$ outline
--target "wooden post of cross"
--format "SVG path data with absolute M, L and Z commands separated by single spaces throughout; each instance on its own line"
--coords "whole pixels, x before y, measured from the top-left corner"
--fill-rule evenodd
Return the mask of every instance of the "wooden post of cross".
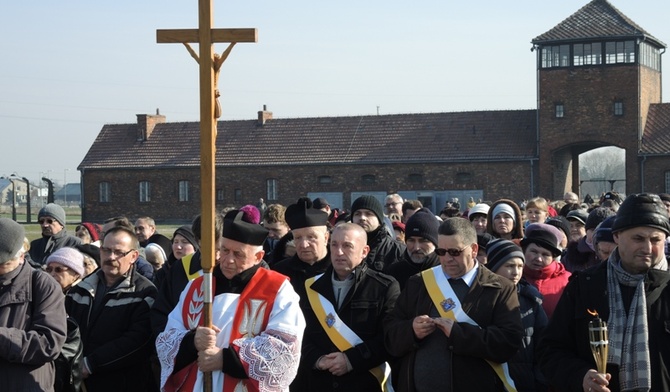
M 217 87 L 220 68 L 235 44 L 239 42 L 257 42 L 257 30 L 252 28 L 248 29 L 213 29 L 213 8 L 211 0 L 199 0 L 199 29 L 183 29 L 157 30 L 157 43 L 182 43 L 199 65 L 200 108 L 201 208 L 201 252 L 204 280 L 205 302 L 203 312 L 203 324 L 208 327 L 212 327 L 212 273 L 215 263 L 215 247 L 214 228 L 216 212 L 215 207 L 215 180 L 217 120 L 221 112 L 217 99 L 219 95 Z M 229 43 L 228 47 L 220 56 L 213 51 L 213 43 Z M 211 374 L 207 374 L 204 379 L 204 391 L 212 391 Z M 191 48 L 190 43 L 199 43 L 199 55 Z

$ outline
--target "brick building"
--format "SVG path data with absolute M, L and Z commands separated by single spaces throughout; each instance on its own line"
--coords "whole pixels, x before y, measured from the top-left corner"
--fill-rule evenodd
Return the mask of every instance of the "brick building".
M 276 118 L 264 108 L 256 120 L 219 122 L 217 140 L 216 207 L 254 203 L 261 197 L 268 203 L 290 204 L 303 195 L 326 197 L 334 207 L 347 208 L 359 194 L 372 194 L 381 197 L 395 191 L 407 198 L 418 199 L 436 212 L 452 197 L 492 200 L 505 196 L 519 201 L 537 195 L 559 199 L 566 190 L 579 190 L 578 155 L 602 146 L 616 146 L 626 150 L 626 192 L 670 192 L 670 104 L 661 104 L 661 55 L 666 45 L 646 32 L 605 0 L 594 0 L 556 26 L 531 41 L 537 57 L 538 110 L 522 110 L 285 119 Z M 149 215 L 159 220 L 190 220 L 199 210 L 199 123 L 170 123 L 161 115 L 138 115 L 136 123 L 104 126 L 81 164 L 83 220 L 98 221 L 119 214 L 130 216 Z

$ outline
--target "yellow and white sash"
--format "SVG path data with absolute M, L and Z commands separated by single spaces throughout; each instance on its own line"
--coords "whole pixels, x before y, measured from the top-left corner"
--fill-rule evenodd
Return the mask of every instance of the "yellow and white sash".
M 332 303 L 320 294 L 311 288 L 311 285 L 323 275 L 323 274 L 305 280 L 305 286 L 309 302 L 319 322 L 333 344 L 342 352 L 353 347 L 358 344 L 363 343 L 363 340 L 340 319 Z M 378 381 L 384 392 L 394 392 L 389 380 L 390 374 L 391 373 L 389 364 L 385 362 L 379 366 L 368 370 Z
M 479 325 L 467 315 L 463 310 L 460 302 L 444 274 L 440 265 L 423 271 L 421 273 L 424 284 L 433 303 L 442 317 L 477 326 Z M 510 375 L 507 363 L 497 363 L 487 359 L 487 361 L 501 380 L 508 392 L 517 392 L 515 385 Z

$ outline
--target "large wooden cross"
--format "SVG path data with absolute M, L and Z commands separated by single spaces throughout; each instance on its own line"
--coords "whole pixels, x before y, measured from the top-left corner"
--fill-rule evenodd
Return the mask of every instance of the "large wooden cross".
M 199 29 L 189 29 L 157 30 L 157 43 L 182 43 L 199 65 L 200 105 L 201 210 L 201 258 L 204 275 L 205 303 L 203 313 L 203 324 L 208 327 L 212 326 L 211 304 L 213 296 L 211 282 L 214 265 L 216 240 L 214 236 L 215 212 L 215 179 L 217 119 L 221 113 L 218 101 L 219 92 L 217 87 L 220 68 L 235 44 L 239 42 L 257 42 L 257 30 L 252 28 L 248 29 L 213 29 L 213 8 L 211 0 L 199 0 Z M 228 48 L 220 55 L 213 52 L 213 43 L 229 43 Z M 205 376 L 205 391 L 211 391 L 211 373 Z M 190 43 L 199 43 L 199 55 L 191 48 Z

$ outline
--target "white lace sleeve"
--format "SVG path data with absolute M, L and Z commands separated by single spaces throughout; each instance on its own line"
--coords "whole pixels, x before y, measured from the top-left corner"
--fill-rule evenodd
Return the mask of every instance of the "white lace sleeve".
M 161 390 L 170 376 L 174 369 L 175 358 L 176 358 L 181 342 L 188 331 L 186 330 L 170 329 L 159 334 L 156 340 L 156 348 L 161 367 Z

